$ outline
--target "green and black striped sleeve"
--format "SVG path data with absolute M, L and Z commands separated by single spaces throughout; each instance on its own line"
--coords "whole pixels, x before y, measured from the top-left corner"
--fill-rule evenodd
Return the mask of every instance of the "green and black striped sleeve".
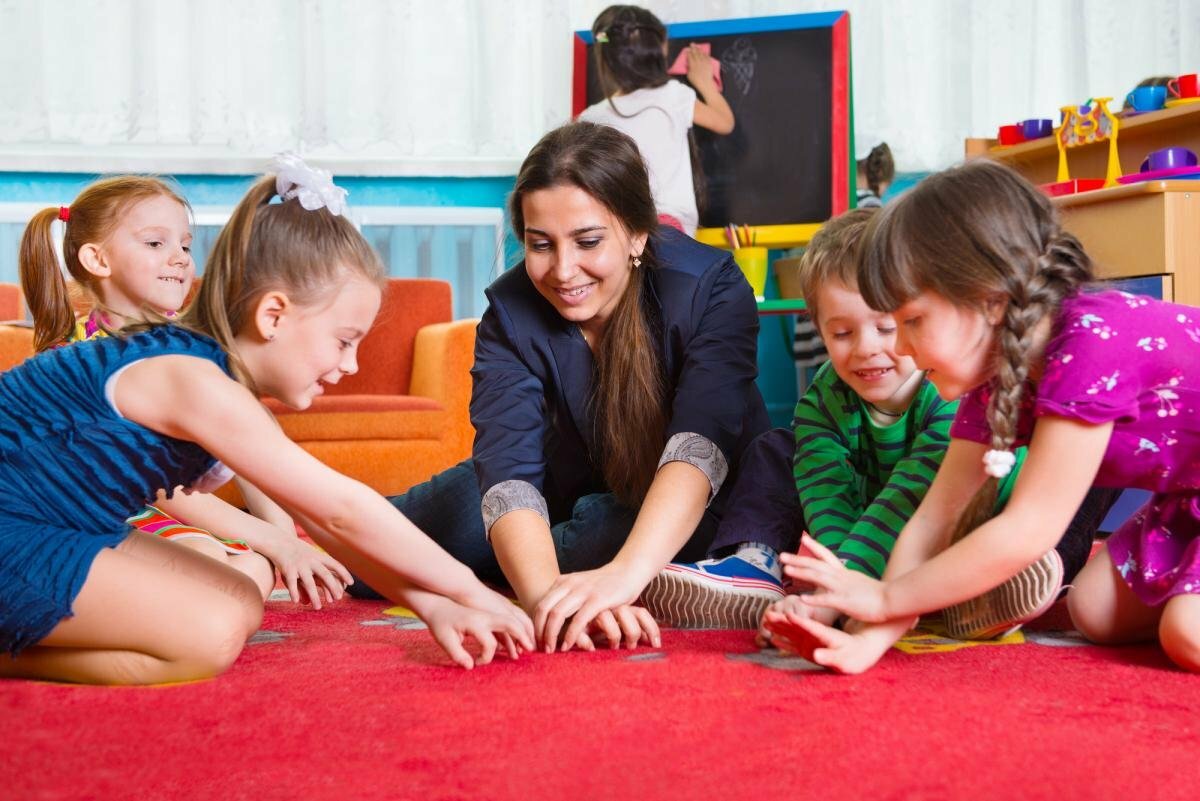
M 863 513 L 865 505 L 861 492 L 861 481 L 849 459 L 857 437 L 855 429 L 861 424 L 856 397 L 848 392 L 838 392 L 836 374 L 827 362 L 818 372 L 811 386 L 797 404 L 794 425 L 796 441 L 794 476 L 808 534 L 835 552 Z
M 942 462 L 949 444 L 949 431 L 958 403 L 941 400 L 932 384 L 924 383 L 907 412 L 913 419 L 902 419 L 893 424 L 897 434 L 904 432 L 905 450 L 886 476 L 880 475 L 882 486 L 852 527 L 836 552 L 848 567 L 876 578 L 881 577 L 899 534 L 917 509 L 931 485 Z

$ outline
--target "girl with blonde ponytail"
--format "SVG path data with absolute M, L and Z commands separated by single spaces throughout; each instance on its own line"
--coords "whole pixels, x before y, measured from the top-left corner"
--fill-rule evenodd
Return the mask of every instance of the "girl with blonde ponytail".
M 434 637 L 455 662 L 467 668 L 490 661 L 499 647 L 512 657 L 533 646 L 532 623 L 519 609 L 477 580 L 373 491 L 323 465 L 285 437 L 258 398 L 259 392 L 302 410 L 328 385 L 357 370 L 357 348 L 380 308 L 382 272 L 378 258 L 344 215 L 343 193 L 328 176 L 291 157 L 250 190 L 219 239 L 194 312 L 179 324 L 147 322 L 90 342 L 48 350 L 0 376 L 0 499 L 0 647 L 11 656 L 0 660 L 0 675 L 87 683 L 146 684 L 209 678 L 230 667 L 261 620 L 263 600 L 253 580 L 221 563 L 125 526 L 127 512 L 159 492 L 208 490 L 235 471 L 288 510 L 325 549 L 423 617 Z M 314 550 L 303 591 L 315 604 L 321 592 L 340 598 L 347 576 Z M 480 644 L 474 655 L 464 645 L 468 637 Z
M 23 235 L 19 253 L 20 280 L 34 324 L 36 350 L 41 351 L 109 334 L 154 319 L 172 318 L 182 309 L 193 287 L 195 267 L 191 254 L 190 206 L 174 185 L 156 177 L 127 175 L 103 178 L 87 186 L 69 207 L 47 208 L 33 216 Z M 237 479 L 252 514 L 247 514 L 207 493 L 161 493 L 152 506 L 130 510 L 130 526 L 204 554 L 253 578 L 264 600 L 276 585 L 276 566 L 295 601 L 310 600 L 320 608 L 320 593 L 309 596 L 302 589 L 313 583 L 313 564 L 332 570 L 349 579 L 344 567 L 296 537 L 294 523 L 279 507 L 247 483 Z M 63 223 L 62 256 L 74 287 L 69 288 L 52 241 L 51 226 L 56 219 Z M 85 311 L 77 318 L 76 307 Z
M 1032 599 L 1028 614 L 1037 614 L 1056 598 L 1063 572 L 1053 547 L 1092 488 L 1143 488 L 1155 493 L 1146 506 L 1119 528 L 1077 576 L 1067 601 L 1076 627 L 1092 641 L 1112 644 L 1157 639 L 1173 662 L 1188 671 L 1200 671 L 1200 398 L 1200 311 L 1129 293 L 1090 287 L 1092 263 L 1075 238 L 1061 229 L 1052 205 L 1039 191 L 1007 167 L 979 160 L 932 176 L 881 213 L 870 229 L 857 280 L 869 305 L 892 313 L 899 324 L 897 351 L 910 354 L 945 399 L 961 398 L 946 457 L 928 494 L 901 534 L 882 582 L 846 570 L 810 539 L 804 540 L 816 556 L 787 557 L 789 575 L 817 586 L 811 602 L 831 606 L 860 622 L 843 632 L 804 620 L 798 624 L 819 640 L 816 661 L 846 673 L 866 670 L 924 613 L 946 608 L 947 620 L 1003 616 Z M 993 515 L 997 479 L 1012 470 L 1014 447 L 1028 444 L 1028 454 L 1007 505 Z
M 34 215 L 24 230 L 19 251 L 19 272 L 22 291 L 34 323 L 36 350 L 41 351 L 90 336 L 106 328 L 119 328 L 127 322 L 144 319 L 146 313 L 171 316 L 183 306 L 196 275 L 191 256 L 190 206 L 178 191 L 164 180 L 148 176 L 115 176 L 96 181 L 85 188 L 70 206 L 46 208 Z M 59 219 L 63 228 L 62 252 L 66 270 L 75 285 L 72 292 L 60 268 L 50 228 Z M 85 309 L 84 318 L 76 320 L 76 307 Z

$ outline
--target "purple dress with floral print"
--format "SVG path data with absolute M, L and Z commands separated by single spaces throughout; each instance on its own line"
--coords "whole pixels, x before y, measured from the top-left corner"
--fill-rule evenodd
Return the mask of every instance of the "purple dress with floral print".
M 1101 487 L 1148 489 L 1155 495 L 1106 542 L 1112 561 L 1138 598 L 1148 605 L 1158 605 L 1177 594 L 1200 593 L 1200 310 L 1116 291 L 1078 294 L 1064 301 L 1046 348 L 1044 373 L 1027 394 L 1018 427 L 1018 444 L 1027 444 L 1036 417 L 1052 415 L 1094 424 L 1113 422 L 1112 436 L 1093 484 Z M 950 436 L 985 443 L 991 442 L 985 411 L 991 387 L 987 384 L 963 395 Z

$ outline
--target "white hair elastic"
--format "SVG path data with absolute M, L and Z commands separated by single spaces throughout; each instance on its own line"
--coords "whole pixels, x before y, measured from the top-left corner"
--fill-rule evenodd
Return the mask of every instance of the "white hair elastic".
M 983 457 L 985 471 L 988 475 L 1001 480 L 1010 473 L 1016 461 L 1015 455 L 1012 451 L 1004 450 L 988 450 Z
M 304 209 L 311 211 L 325 208 L 335 215 L 342 215 L 347 209 L 346 198 L 348 191 L 334 184 L 332 175 L 329 171 L 309 166 L 295 153 L 284 153 L 275 157 L 271 164 L 271 168 L 276 174 L 276 193 L 284 200 L 296 198 Z

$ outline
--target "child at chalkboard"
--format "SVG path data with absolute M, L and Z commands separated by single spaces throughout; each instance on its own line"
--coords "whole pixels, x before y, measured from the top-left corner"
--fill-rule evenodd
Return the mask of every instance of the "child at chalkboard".
M 636 6 L 614 5 L 602 11 L 593 24 L 597 73 L 606 99 L 583 110 L 579 119 L 613 126 L 630 136 L 637 144 L 648 169 L 652 193 L 661 221 L 694 236 L 699 221 L 698 201 L 705 186 L 690 128 L 695 124 L 719 134 L 729 134 L 735 126 L 734 114 L 715 83 L 711 57 L 693 45 L 687 51 L 689 86 L 668 78 L 666 27 L 652 12 Z
M 857 171 L 857 208 L 878 207 L 882 205 L 881 197 L 893 180 L 895 173 L 894 159 L 888 145 L 883 141 L 862 149 L 856 161 Z

